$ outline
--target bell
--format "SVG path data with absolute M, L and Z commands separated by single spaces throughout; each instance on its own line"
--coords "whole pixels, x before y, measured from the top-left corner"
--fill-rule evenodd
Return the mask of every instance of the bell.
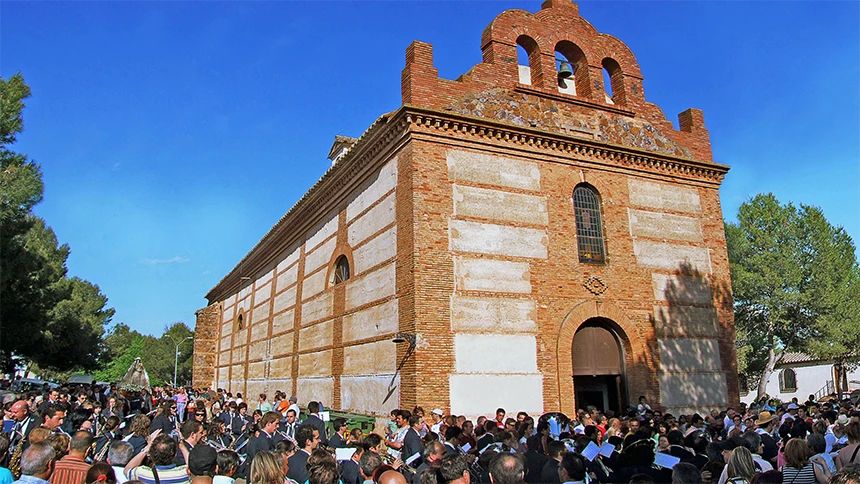
M 557 76 L 560 81 L 567 78 L 571 77 L 573 74 L 570 64 L 566 61 L 561 61 L 560 67 Z
M 566 79 L 570 78 L 573 74 L 570 65 L 567 61 L 562 60 L 557 76 L 558 82 L 558 86 L 563 89 L 567 88 Z

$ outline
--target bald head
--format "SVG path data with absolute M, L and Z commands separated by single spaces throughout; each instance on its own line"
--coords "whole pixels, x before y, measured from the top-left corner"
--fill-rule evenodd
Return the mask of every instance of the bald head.
M 10 408 L 10 412 L 15 420 L 19 422 L 25 420 L 29 413 L 29 408 L 27 402 L 24 400 L 17 400 Z
M 389 470 L 382 473 L 379 478 L 379 484 L 407 484 L 406 478 L 399 471 Z

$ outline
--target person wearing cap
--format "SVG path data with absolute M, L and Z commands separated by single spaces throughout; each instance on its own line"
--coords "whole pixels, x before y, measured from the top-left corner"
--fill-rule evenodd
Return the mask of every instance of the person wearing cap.
M 216 473 L 217 453 L 210 445 L 198 445 L 193 448 L 189 454 L 188 459 L 187 471 L 191 478 L 191 484 L 211 484 Z
M 441 425 L 442 425 L 444 413 L 441 409 L 437 408 L 431 411 L 431 415 L 432 423 L 430 428 L 433 433 L 439 434 Z

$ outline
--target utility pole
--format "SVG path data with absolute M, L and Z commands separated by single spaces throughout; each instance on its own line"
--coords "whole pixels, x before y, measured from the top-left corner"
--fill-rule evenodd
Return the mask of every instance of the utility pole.
M 188 340 L 193 338 L 193 336 L 188 336 L 177 344 L 175 348 L 175 358 L 174 375 L 173 386 L 175 390 L 177 384 L 178 362 L 178 356 L 180 355 L 179 348 L 184 342 Z

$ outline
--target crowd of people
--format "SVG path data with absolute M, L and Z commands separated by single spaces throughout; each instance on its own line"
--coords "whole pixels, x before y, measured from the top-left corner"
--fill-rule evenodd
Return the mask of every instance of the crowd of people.
M 652 408 L 643 396 L 637 405 L 620 414 L 587 406 L 570 417 L 555 411 L 534 417 L 522 411 L 511 417 L 500 407 L 493 416 L 471 419 L 434 409 L 427 415 L 421 407 L 393 410 L 387 426 L 366 434 L 342 418 L 329 419 L 320 402 L 310 401 L 303 414 L 295 397 L 277 391 L 271 401 L 264 393 L 251 402 L 225 391 L 155 388 L 150 392 L 120 392 L 116 387 L 83 386 L 73 391 L 59 389 L 8 395 L 4 398 L 4 426 L 0 441 L 0 484 L 231 484 L 239 478 L 250 484 L 351 484 L 588 483 L 759 484 L 860 484 L 860 414 L 850 401 L 778 402 L 764 399 L 755 404 L 689 415 L 674 415 Z

